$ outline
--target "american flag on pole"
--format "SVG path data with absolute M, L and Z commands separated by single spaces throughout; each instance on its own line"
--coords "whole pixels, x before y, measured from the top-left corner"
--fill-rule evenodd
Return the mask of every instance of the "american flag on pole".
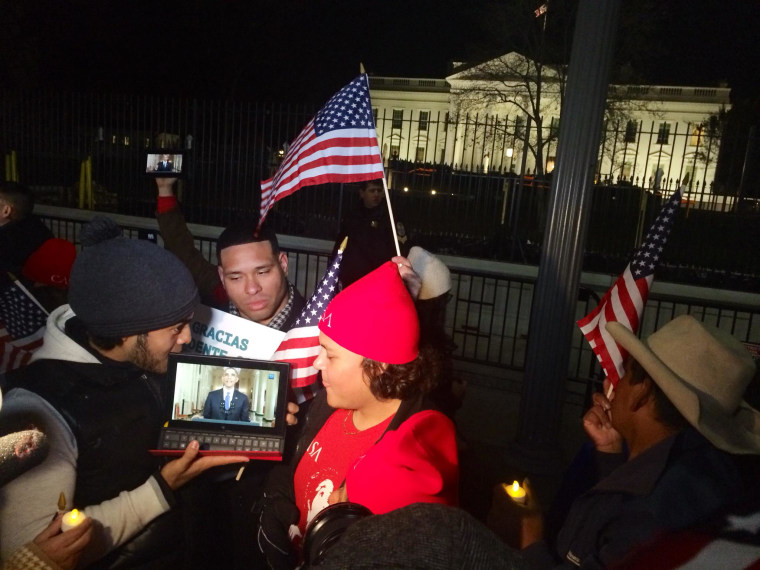
M 658 264 L 674 222 L 675 214 L 681 204 L 681 189 L 679 188 L 667 202 L 650 228 L 642 244 L 630 263 L 601 300 L 597 307 L 577 323 L 601 364 L 605 374 L 614 387 L 624 373 L 624 362 L 627 355 L 626 351 L 617 345 L 605 328 L 607 322 L 616 321 L 628 327 L 631 331 L 636 332 L 647 300 L 655 269 Z
M 536 18 L 540 17 L 542 15 L 547 11 L 548 7 L 547 3 L 543 3 L 543 4 L 538 7 L 538 8 L 534 10 L 534 14 Z
M 27 290 L 18 281 L 14 281 L 0 292 L 0 374 L 27 365 L 34 351 L 42 345 L 47 314 Z
M 288 331 L 273 356 L 273 360 L 288 362 L 292 364 L 291 371 L 290 386 L 299 404 L 312 398 L 316 395 L 318 370 L 313 367 L 313 363 L 320 350 L 318 323 L 325 309 L 337 292 L 338 275 L 346 240 L 343 241 L 335 257 L 328 266 L 324 275 L 317 285 L 314 293 L 305 306 L 292 329 Z
M 370 101 L 367 74 L 362 74 L 335 94 L 307 125 L 290 145 L 283 161 L 272 178 L 261 182 L 260 225 L 275 202 L 306 186 L 334 182 L 357 182 L 384 177 L 382 158 L 378 145 L 372 109 Z

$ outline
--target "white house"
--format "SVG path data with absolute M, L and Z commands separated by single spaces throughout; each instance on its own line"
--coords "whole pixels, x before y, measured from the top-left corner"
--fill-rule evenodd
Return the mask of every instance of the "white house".
M 380 146 L 385 157 L 418 163 L 445 164 L 455 169 L 479 171 L 551 172 L 554 164 L 566 68 L 542 68 L 539 98 L 536 63 L 515 52 L 474 66 L 456 65 L 451 75 L 441 78 L 370 77 L 370 87 Z M 709 192 L 714 175 L 720 136 L 720 115 L 730 108 L 729 89 L 724 87 L 633 85 L 610 85 L 607 114 L 597 168 L 597 179 L 629 182 L 649 188 L 668 187 L 686 179 L 695 192 Z M 541 138 L 537 135 L 536 119 L 541 120 Z

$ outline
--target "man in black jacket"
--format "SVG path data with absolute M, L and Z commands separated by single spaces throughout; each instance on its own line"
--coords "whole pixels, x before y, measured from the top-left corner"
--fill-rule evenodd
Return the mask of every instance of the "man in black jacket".
M 305 305 L 304 298 L 287 278 L 288 268 L 288 256 L 280 250 L 276 234 L 265 225 L 257 235 L 257 220 L 251 219 L 234 222 L 223 231 L 217 242 L 217 254 L 218 266 L 211 263 L 197 250 L 173 191 L 174 178 L 160 178 L 156 181 L 158 188 L 157 219 L 165 247 L 179 258 L 189 269 L 199 289 L 202 303 L 278 330 L 289 331 Z
M 344 288 L 378 267 L 397 254 L 390 219 L 388 207 L 385 201 L 384 188 L 382 179 L 363 182 L 359 189 L 360 204 L 342 220 L 340 231 L 333 249 L 333 256 L 345 237 L 349 237 L 340 270 L 340 281 Z M 411 246 L 403 223 L 396 219 L 396 231 L 402 256 L 406 256 Z
M 43 344 L 30 365 L 9 373 L 2 386 L 11 388 L 5 395 L 0 423 L 36 416 L 49 439 L 51 451 L 41 464 L 0 488 L 0 557 L 4 559 L 10 552 L 34 538 L 48 524 L 62 491 L 70 507 L 82 510 L 97 523 L 92 541 L 83 554 L 82 564 L 98 561 L 99 569 L 122 563 L 168 562 L 183 549 L 176 547 L 176 531 L 183 527 L 176 516 L 174 491 L 212 466 L 247 460 L 239 457 L 199 457 L 198 442 L 193 442 L 182 457 L 163 465 L 147 452 L 156 445 L 167 407 L 161 395 L 170 352 L 179 351 L 190 339 L 188 324 L 198 303 L 198 292 L 187 269 L 172 254 L 148 242 L 116 237 L 120 229 L 104 220 L 83 229 L 80 237 L 85 246 L 71 269 L 69 303 L 58 308 L 49 317 Z
M 0 181 L 0 278 L 6 278 L 5 272 L 10 271 L 18 278 L 25 262 L 31 254 L 47 240 L 53 237 L 52 233 L 42 221 L 32 214 L 34 203 L 34 196 L 30 190 L 24 186 L 13 182 Z

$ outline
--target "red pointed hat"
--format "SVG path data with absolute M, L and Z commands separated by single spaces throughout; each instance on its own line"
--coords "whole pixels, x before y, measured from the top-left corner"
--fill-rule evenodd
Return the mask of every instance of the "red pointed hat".
M 71 269 L 77 255 L 74 244 L 70 241 L 58 238 L 49 238 L 41 246 L 30 255 L 22 269 L 22 274 L 32 281 L 63 289 L 68 288 Z
M 389 364 L 404 364 L 412 361 L 418 356 L 419 324 L 414 303 L 403 282 L 396 265 L 389 261 L 341 291 L 329 304 L 319 322 L 319 330 L 343 348 L 370 359 Z

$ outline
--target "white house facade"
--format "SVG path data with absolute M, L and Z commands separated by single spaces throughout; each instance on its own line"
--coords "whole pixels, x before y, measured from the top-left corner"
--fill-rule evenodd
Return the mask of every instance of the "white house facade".
M 432 165 L 446 165 L 454 169 L 476 172 L 521 172 L 525 174 L 551 172 L 555 159 L 564 79 L 561 70 L 542 68 L 541 97 L 536 97 L 536 81 L 530 81 L 536 65 L 515 52 L 475 66 L 459 66 L 447 78 L 370 77 L 370 87 L 380 147 L 385 158 Z M 666 188 L 686 181 L 694 191 L 709 192 L 713 182 L 720 139 L 720 116 L 730 108 L 729 89 L 725 87 L 634 85 L 611 85 L 609 91 L 608 108 L 596 171 L 597 180 L 630 183 L 648 188 Z M 536 117 L 541 121 L 541 138 L 537 136 Z M 513 71 L 495 72 L 499 67 Z

